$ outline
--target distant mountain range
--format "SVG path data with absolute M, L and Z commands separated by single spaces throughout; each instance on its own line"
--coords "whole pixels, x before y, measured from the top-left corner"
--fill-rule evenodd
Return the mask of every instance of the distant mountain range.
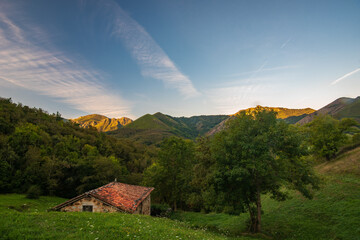
M 80 117 L 75 119 L 71 119 L 71 122 L 72 121 L 79 124 L 80 126 L 84 128 L 95 127 L 98 131 L 103 132 L 114 131 L 132 122 L 133 121 L 129 118 L 124 117 L 116 119 L 117 118 L 109 118 L 105 116 L 97 114 L 90 114 L 92 115 L 88 115 Z
M 224 129 L 226 120 L 244 112 L 249 112 L 250 114 L 257 109 L 271 110 L 277 112 L 277 118 L 291 124 L 304 124 L 313 120 L 316 115 L 323 114 L 328 114 L 337 119 L 348 117 L 353 118 L 360 122 L 360 97 L 355 98 L 340 98 L 322 108 L 317 111 L 310 108 L 300 109 L 293 109 L 274 107 L 265 107 L 259 106 L 242 110 L 232 115 L 208 115 L 188 117 L 173 117 L 159 112 L 154 114 L 147 114 L 133 121 L 125 117 L 117 119 L 95 114 L 85 116 L 71 120 L 81 125 L 79 126 L 86 127 L 93 126 L 99 130 L 118 138 L 129 138 L 147 144 L 155 144 L 161 142 L 165 137 L 176 136 L 194 140 L 197 136 L 211 135 Z

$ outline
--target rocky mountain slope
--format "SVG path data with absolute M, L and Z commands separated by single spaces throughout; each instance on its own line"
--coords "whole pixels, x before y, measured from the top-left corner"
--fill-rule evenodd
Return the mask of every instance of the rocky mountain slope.
M 71 119 L 71 122 L 72 121 L 79 124 L 80 126 L 84 128 L 95 127 L 98 131 L 103 132 L 114 131 L 132 122 L 132 120 L 128 118 L 124 117 L 120 118 L 109 118 L 105 116 L 97 114 L 90 114 L 92 115 L 88 115 L 80 117 L 75 119 Z
M 360 122 L 360 97 L 355 98 L 351 98 L 341 97 L 343 98 L 339 98 L 327 105 L 317 111 L 312 113 L 298 121 L 297 124 L 305 124 L 310 122 L 318 115 L 323 115 L 327 114 L 337 119 L 348 118 L 353 118 L 359 122 Z

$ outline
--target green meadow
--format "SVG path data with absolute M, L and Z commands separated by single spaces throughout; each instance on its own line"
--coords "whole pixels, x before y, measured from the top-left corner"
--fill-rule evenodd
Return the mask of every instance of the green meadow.
M 41 197 L 37 200 L 31 200 L 22 195 L 14 194 L 0 195 L 0 231 L 1 239 L 345 239 L 360 239 L 360 179 L 357 175 L 345 174 L 331 174 L 327 176 L 323 175 L 323 186 L 315 195 L 314 199 L 310 200 L 304 198 L 294 192 L 290 200 L 283 202 L 278 202 L 264 196 L 263 233 L 253 236 L 243 234 L 246 230 L 248 215 L 244 213 L 239 216 L 234 216 L 218 213 L 205 214 L 190 212 L 177 212 L 169 219 L 118 213 L 76 213 L 46 212 L 49 208 L 65 200 L 60 198 L 52 197 Z
M 83 212 L 77 213 L 51 212 L 47 212 L 47 209 L 66 200 L 61 198 L 51 197 L 41 197 L 37 200 L 26 199 L 24 195 L 12 194 L 0 195 L 0 239 L 90 239 L 94 240 L 107 239 L 184 239 L 232 239 L 221 234 L 208 231 L 201 229 L 194 229 L 189 225 L 185 223 L 168 219 L 147 216 L 118 213 L 87 213 Z M 242 237 L 237 239 L 252 239 L 250 238 Z

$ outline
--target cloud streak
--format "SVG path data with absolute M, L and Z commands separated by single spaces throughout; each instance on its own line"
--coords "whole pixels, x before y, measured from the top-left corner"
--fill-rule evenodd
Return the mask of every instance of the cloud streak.
M 140 67 L 142 76 L 160 80 L 168 87 L 175 89 L 180 92 L 180 94 L 186 98 L 191 98 L 199 95 L 200 93 L 196 90 L 188 76 L 184 75 L 176 66 L 162 49 L 142 26 L 133 19 L 116 3 L 113 1 L 108 3 L 106 10 L 112 13 L 112 35 L 122 40 L 125 45 L 130 52 L 132 56 Z
M 287 45 L 291 40 L 291 38 L 290 38 L 282 44 L 280 48 L 281 49 L 285 48 Z
M 346 78 L 347 78 L 352 75 L 360 71 L 360 68 L 355 69 L 354 71 L 350 72 L 335 80 L 330 84 L 333 85 L 334 85 L 338 83 Z
M 245 84 L 247 85 L 235 86 L 237 85 L 210 89 L 205 92 L 208 98 L 209 102 L 211 102 L 215 109 L 223 114 L 233 114 L 242 109 L 248 108 L 250 106 L 254 106 L 261 103 L 259 100 L 263 100 L 264 95 L 268 94 L 270 87 L 265 84 Z
M 235 77 L 252 74 L 256 74 L 265 72 L 282 71 L 280 70 L 294 69 L 299 67 L 300 66 L 292 65 L 288 65 L 273 67 L 265 67 L 267 62 L 265 61 L 263 65 L 260 66 L 257 70 L 244 72 L 232 74 L 227 76 L 229 78 Z
M 112 117 L 128 116 L 133 117 L 131 114 L 131 103 L 124 100 L 116 94 L 109 94 L 108 89 L 99 81 L 103 80 L 102 74 L 89 67 L 83 66 L 74 59 L 68 57 L 61 52 L 50 46 L 50 42 L 45 38 L 46 34 L 34 26 L 27 24 L 17 22 L 11 19 L 4 10 L 0 10 L 0 78 L 17 86 L 37 92 L 42 95 L 50 96 L 79 110 L 89 113 L 97 113 Z M 31 36 L 27 33 L 31 32 Z

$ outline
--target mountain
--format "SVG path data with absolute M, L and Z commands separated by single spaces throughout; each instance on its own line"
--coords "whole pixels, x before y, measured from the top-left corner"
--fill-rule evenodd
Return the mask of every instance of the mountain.
M 151 114 L 147 114 L 139 118 L 126 126 L 115 131 L 109 132 L 107 133 L 110 135 L 121 138 L 129 138 L 149 145 L 152 144 L 161 142 L 165 137 L 176 136 L 190 139 L 194 139 L 199 136 L 203 135 L 218 124 L 230 116 L 224 115 L 196 116 L 190 117 L 172 117 L 159 112 L 152 115 Z
M 305 124 L 310 122 L 318 115 L 323 115 L 327 114 L 337 119 L 348 118 L 353 118 L 359 122 L 360 122 L 360 97 L 355 98 L 351 98 L 341 97 L 343 98 L 339 98 L 327 105 L 315 112 L 310 114 L 307 116 L 298 121 L 297 124 L 301 124 L 299 125 Z
M 92 115 L 88 115 L 80 117 L 75 119 L 71 119 L 71 122 L 72 121 L 79 124 L 81 128 L 82 127 L 85 128 L 94 127 L 100 132 L 104 132 L 113 131 L 118 129 L 132 122 L 132 120 L 128 118 L 124 117 L 116 119 L 117 118 L 109 118 L 105 116 L 97 114 L 90 114 Z
M 232 115 L 230 115 L 230 118 L 232 118 L 243 113 L 252 114 L 256 111 L 262 110 L 273 111 L 277 113 L 277 118 L 283 120 L 288 123 L 292 124 L 307 116 L 307 115 L 312 113 L 316 111 L 315 110 L 310 108 L 300 109 L 293 109 L 278 107 L 267 107 L 259 106 L 258 104 L 258 106 L 254 108 L 250 108 L 238 111 L 238 112 Z M 228 119 L 227 119 L 217 125 L 208 132 L 205 134 L 210 136 L 224 129 L 225 128 L 225 124 Z
M 279 107 L 266 107 L 260 106 L 258 105 L 257 107 L 253 108 L 249 108 L 244 110 L 240 110 L 240 111 L 234 114 L 234 115 L 238 115 L 244 112 L 252 114 L 255 111 L 262 110 L 273 111 L 277 113 L 277 118 L 280 119 L 285 119 L 291 117 L 297 116 L 301 116 L 305 114 L 310 114 L 314 112 L 315 112 L 315 110 L 310 108 L 300 109 L 291 109 Z

